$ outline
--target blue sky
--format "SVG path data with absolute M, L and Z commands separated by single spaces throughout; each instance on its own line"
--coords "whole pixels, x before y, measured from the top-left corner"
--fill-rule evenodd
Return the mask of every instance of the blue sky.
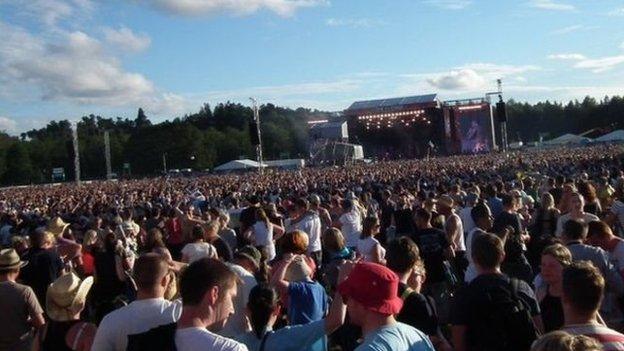
M 197 111 L 205 101 L 212 105 L 230 100 L 247 104 L 251 95 L 263 103 L 337 111 L 346 108 L 354 100 L 434 93 L 444 99 L 477 97 L 495 89 L 495 80 L 502 77 L 506 98 L 527 101 L 581 99 L 585 96 L 624 95 L 624 0 L 611 0 L 223 0 L 0 0 L 0 128 L 14 134 L 41 126 L 54 119 L 76 119 L 89 112 L 108 117 L 135 117 L 137 108 L 142 106 L 154 122 Z

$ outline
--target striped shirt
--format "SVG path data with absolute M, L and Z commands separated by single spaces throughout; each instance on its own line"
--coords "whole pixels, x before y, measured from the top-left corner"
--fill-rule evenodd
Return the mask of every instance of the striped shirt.
M 564 326 L 561 330 L 574 335 L 584 335 L 595 339 L 602 344 L 605 351 L 624 350 L 624 335 L 605 326 L 597 324 L 578 324 L 576 325 L 570 325 Z

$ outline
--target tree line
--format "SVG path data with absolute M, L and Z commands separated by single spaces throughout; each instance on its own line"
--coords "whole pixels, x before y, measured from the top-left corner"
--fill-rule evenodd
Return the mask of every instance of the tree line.
M 121 118 L 107 118 L 92 114 L 81 118 L 78 124 L 79 149 L 82 179 L 100 179 L 105 177 L 104 132 L 109 131 L 112 168 L 114 173 L 138 176 L 159 174 L 163 169 L 163 155 L 167 161 L 167 168 L 205 170 L 239 157 L 254 158 L 254 149 L 250 140 L 249 130 L 253 112 L 251 108 L 240 104 L 228 102 L 219 104 L 212 108 L 207 103 L 196 113 L 158 123 L 152 123 L 140 108 L 135 119 Z M 510 100 L 507 105 L 509 119 L 508 126 L 509 141 L 536 141 L 542 137 L 546 140 L 567 133 L 580 133 L 595 128 L 605 131 L 623 127 L 621 121 L 624 116 L 624 97 L 616 96 L 598 101 L 591 97 L 565 104 L 547 101 L 534 104 L 523 103 Z M 18 137 L 0 131 L 0 182 L 4 185 L 50 182 L 53 168 L 64 168 L 68 180 L 73 180 L 73 150 L 70 121 L 66 120 L 49 122 L 45 127 L 24 132 Z M 293 109 L 267 104 L 260 107 L 261 129 L 265 159 L 292 158 L 306 158 L 308 154 L 307 148 L 308 120 L 329 118 L 331 113 L 303 108 Z

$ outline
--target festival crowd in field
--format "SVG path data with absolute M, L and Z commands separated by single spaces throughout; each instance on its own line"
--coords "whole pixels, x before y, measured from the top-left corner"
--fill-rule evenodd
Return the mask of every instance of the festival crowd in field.
M 384 162 L 338 167 L 319 167 L 290 171 L 94 182 L 78 186 L 69 184 L 0 189 L 0 350 L 181 350 L 317 350 L 416 350 L 461 351 L 624 350 L 624 226 L 624 149 L 618 145 L 552 149 Z

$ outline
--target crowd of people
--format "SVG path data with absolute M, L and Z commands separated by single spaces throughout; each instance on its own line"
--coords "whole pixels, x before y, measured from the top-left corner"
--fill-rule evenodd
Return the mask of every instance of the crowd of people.
M 624 350 L 624 215 L 624 149 L 620 146 L 594 146 L 381 162 L 370 164 L 184 178 L 161 178 L 8 188 L 0 191 L 0 350 L 256 350 L 439 350 Z

